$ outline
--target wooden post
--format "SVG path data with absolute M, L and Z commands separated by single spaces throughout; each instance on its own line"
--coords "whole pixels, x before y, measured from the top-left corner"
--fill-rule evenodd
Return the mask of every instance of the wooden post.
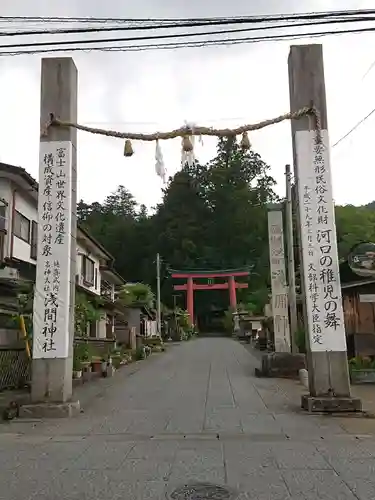
M 67 416 L 79 410 L 79 403 L 71 403 L 74 325 L 75 285 L 76 263 L 76 193 L 77 187 L 76 160 L 77 132 L 75 128 L 49 127 L 46 135 L 41 135 L 40 152 L 40 166 L 38 216 L 38 249 L 36 287 L 34 302 L 33 355 L 32 370 L 32 384 L 31 395 L 35 410 L 27 409 L 25 413 L 45 413 L 59 411 L 59 416 Z M 77 122 L 77 70 L 72 58 L 42 58 L 41 87 L 41 130 L 45 129 L 51 113 L 62 121 Z
M 309 411 L 355 411 L 361 408 L 361 401 L 350 397 L 350 387 L 348 369 L 345 332 L 338 261 L 336 231 L 330 172 L 328 131 L 322 45 L 316 44 L 301 46 L 292 46 L 289 55 L 289 81 L 291 112 L 306 106 L 314 106 L 320 114 L 321 128 L 321 142 L 317 141 L 316 124 L 313 117 L 305 117 L 291 121 L 296 185 L 298 195 L 299 233 L 301 252 L 301 272 L 302 292 L 305 308 L 304 326 L 307 331 L 309 384 L 310 394 L 302 398 L 302 406 Z

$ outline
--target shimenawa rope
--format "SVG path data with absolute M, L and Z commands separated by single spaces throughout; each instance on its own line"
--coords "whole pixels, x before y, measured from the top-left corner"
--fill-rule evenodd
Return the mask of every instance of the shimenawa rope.
M 288 120 L 300 119 L 305 116 L 311 116 L 315 121 L 315 125 L 317 136 L 317 141 L 321 142 L 321 131 L 320 114 L 316 107 L 304 107 L 294 112 L 289 112 L 274 118 L 266 120 L 253 124 L 246 124 L 236 128 L 232 128 L 219 129 L 201 126 L 196 126 L 192 127 L 188 125 L 182 127 L 168 132 L 157 132 L 150 134 L 127 132 L 122 132 L 90 127 L 76 123 L 61 120 L 51 114 L 50 119 L 42 133 L 43 136 L 47 136 L 49 127 L 70 127 L 90 133 L 104 136 L 124 139 L 126 140 L 124 152 L 125 156 L 132 156 L 133 152 L 131 140 L 148 141 L 155 141 L 172 139 L 181 137 L 183 149 L 186 152 L 192 151 L 193 146 L 190 140 L 190 136 L 203 136 L 230 137 L 242 135 L 241 143 L 241 147 L 245 150 L 250 148 L 250 141 L 248 137 L 248 132 L 262 129 L 271 125 L 279 123 Z

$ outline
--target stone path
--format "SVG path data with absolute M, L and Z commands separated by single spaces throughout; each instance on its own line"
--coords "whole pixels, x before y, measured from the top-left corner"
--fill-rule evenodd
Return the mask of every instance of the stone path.
M 27 500 L 34 497 L 39 500 L 150 499 L 156 500 L 168 498 L 170 493 L 185 483 L 202 482 L 231 487 L 242 500 L 326 500 L 368 500 L 375 497 L 375 436 L 368 430 L 358 434 L 367 420 L 312 416 L 299 413 L 298 406 L 300 388 L 296 382 L 257 379 L 252 376 L 256 360 L 241 344 L 229 339 L 212 338 L 195 340 L 171 348 L 167 353 L 153 356 L 131 375 L 126 369 L 121 371 L 109 382 L 105 381 L 104 390 L 96 396 L 84 413 L 75 419 L 43 422 L 15 422 L 0 425 L 0 500 Z M 190 497 L 185 493 L 182 499 L 230 500 L 223 495 L 214 497 Z M 180 500 L 175 494 L 172 500 Z

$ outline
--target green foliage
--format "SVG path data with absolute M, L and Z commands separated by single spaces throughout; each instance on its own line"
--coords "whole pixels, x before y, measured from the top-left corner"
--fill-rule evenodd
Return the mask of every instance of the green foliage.
M 241 311 L 246 312 L 252 315 L 254 315 L 257 308 L 257 306 L 251 302 L 245 302 L 247 303 L 240 302 L 238 305 L 238 310 Z
M 145 359 L 146 357 L 145 347 L 142 345 L 137 348 L 134 353 L 134 359 L 137 361 Z
M 152 307 L 155 297 L 149 285 L 141 283 L 126 283 L 121 289 L 118 293 L 118 298 L 124 305 L 128 306 L 141 305 L 145 306 Z
M 74 349 L 73 358 L 79 359 L 82 362 L 90 362 L 93 356 L 97 354 L 95 350 L 91 344 L 87 341 L 83 342 L 81 342 L 74 345 Z
M 160 346 L 162 345 L 162 341 L 160 337 L 149 337 L 143 339 L 143 344 L 151 347 L 156 346 Z
M 346 259 L 352 247 L 357 244 L 366 241 L 375 242 L 375 210 L 365 206 L 360 207 L 356 207 L 352 205 L 348 205 L 344 206 L 336 206 L 335 212 L 336 214 L 336 223 L 338 244 L 339 254 L 341 258 Z
M 73 371 L 78 371 L 82 370 L 82 361 L 78 356 L 74 355 L 73 358 Z
M 194 335 L 194 329 L 191 327 L 190 327 L 186 330 L 184 330 L 182 331 L 181 340 L 186 341 L 190 340 Z
M 189 315 L 188 312 L 179 308 L 176 308 L 175 312 L 177 324 L 184 332 L 188 331 L 191 328 Z
M 231 309 L 227 309 L 229 310 L 225 311 L 223 321 L 223 327 L 226 333 L 231 336 L 233 333 L 234 326 L 233 317 L 233 312 Z
M 26 283 L 28 284 L 21 285 L 19 289 L 19 293 L 17 295 L 17 312 L 12 318 L 12 322 L 19 330 L 20 326 L 20 317 L 23 316 L 26 330 L 26 336 L 28 341 L 31 342 L 32 340 L 33 324 L 33 310 L 34 288 L 32 284 Z
M 98 305 L 94 298 L 88 299 L 86 295 L 80 292 L 76 292 L 75 303 L 75 335 L 81 337 L 87 337 L 87 328 L 88 324 L 92 322 L 99 321 L 102 317 L 102 312 L 98 309 Z
M 218 144 L 216 157 L 205 165 L 197 163 L 192 166 L 185 165 L 169 182 L 164 192 L 162 202 L 157 206 L 153 215 L 148 215 L 144 206 L 138 207 L 131 195 L 122 185 L 102 203 L 88 205 L 81 201 L 78 208 L 78 218 L 96 238 L 103 243 L 115 257 L 117 269 L 128 281 L 147 283 L 155 290 L 155 256 L 159 251 L 166 265 L 162 269 L 162 301 L 169 307 L 173 306 L 173 289 L 171 281 L 166 279 L 168 266 L 173 269 L 207 269 L 252 268 L 252 273 L 249 280 L 250 292 L 254 292 L 261 287 L 267 287 L 269 279 L 267 225 L 267 203 L 277 201 L 273 191 L 274 181 L 269 174 L 269 168 L 255 151 L 243 152 L 232 139 L 220 139 Z M 228 295 L 217 290 L 209 293 L 201 294 L 196 304 L 196 312 L 205 311 L 212 303 L 217 308 L 227 309 Z M 242 300 L 246 303 L 254 301 Z
M 358 356 L 351 359 L 350 358 L 349 365 L 349 370 L 351 371 L 356 370 L 375 369 L 375 360 L 374 360 L 369 357 L 364 357 Z

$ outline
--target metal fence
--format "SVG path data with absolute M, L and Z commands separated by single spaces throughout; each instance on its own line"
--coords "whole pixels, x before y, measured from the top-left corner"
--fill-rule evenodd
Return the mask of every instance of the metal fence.
M 22 388 L 30 379 L 31 369 L 31 363 L 27 356 L 25 349 L 21 348 L 18 349 L 0 348 L 0 390 Z

